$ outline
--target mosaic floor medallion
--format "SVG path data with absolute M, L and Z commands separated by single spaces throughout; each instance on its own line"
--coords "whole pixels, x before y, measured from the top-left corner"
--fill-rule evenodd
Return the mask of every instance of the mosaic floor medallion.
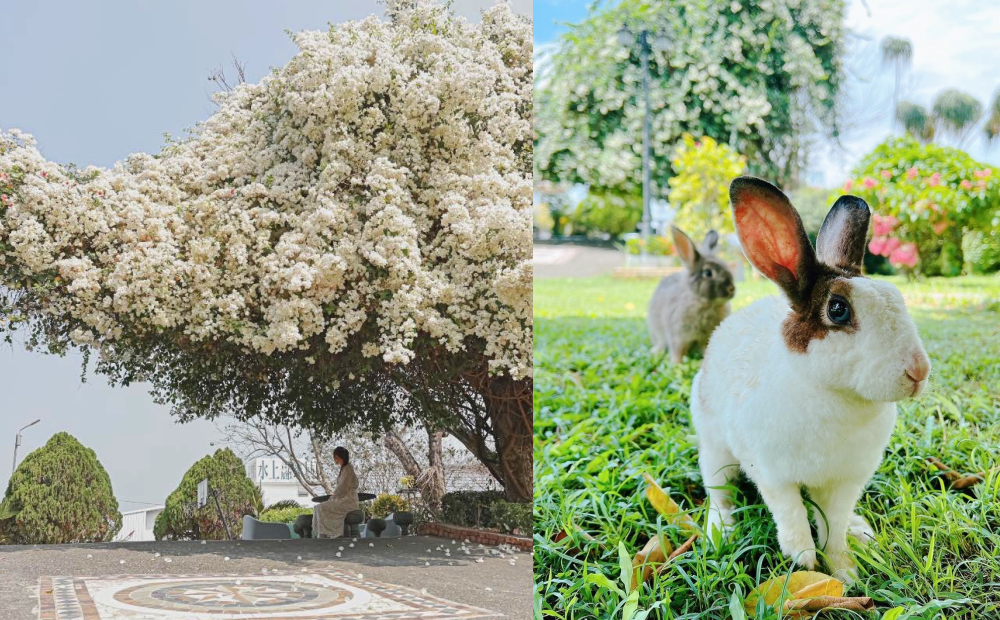
M 337 571 L 319 571 L 312 573 L 288 573 L 276 572 L 254 576 L 220 575 L 132 575 L 96 578 L 80 577 L 42 577 L 39 584 L 39 620 L 225 620 L 238 618 L 249 620 L 441 620 L 448 618 L 491 618 L 499 615 L 489 611 L 445 600 L 393 585 L 360 579 L 356 576 Z

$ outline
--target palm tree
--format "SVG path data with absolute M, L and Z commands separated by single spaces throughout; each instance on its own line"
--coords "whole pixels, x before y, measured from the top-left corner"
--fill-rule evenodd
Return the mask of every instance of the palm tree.
M 890 36 L 883 37 L 880 45 L 883 65 L 892 65 L 894 70 L 893 110 L 897 110 L 897 121 L 898 117 L 899 93 L 901 84 L 902 74 L 905 69 L 909 68 L 912 62 L 913 48 L 911 42 L 907 39 Z
M 992 101 L 987 109 L 989 116 L 984 127 L 984 134 L 988 147 L 1000 138 L 1000 88 L 994 94 Z
M 935 128 L 934 119 L 923 106 L 906 101 L 900 101 L 895 108 L 895 119 L 904 129 L 908 133 L 912 135 L 921 142 L 926 144 L 932 140 L 935 134 Z
M 955 89 L 948 89 L 941 92 L 935 100 L 933 107 L 933 114 L 944 131 L 953 135 L 958 139 L 956 146 L 960 148 L 967 137 L 971 134 L 970 130 L 976 126 L 983 115 L 983 107 L 981 102 L 973 96 Z

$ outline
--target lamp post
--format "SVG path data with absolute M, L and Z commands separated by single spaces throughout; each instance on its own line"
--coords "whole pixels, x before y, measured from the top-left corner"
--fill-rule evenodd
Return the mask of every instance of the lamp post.
M 16 436 L 13 458 L 12 472 L 12 476 L 16 469 L 17 457 L 17 453 L 18 449 L 21 444 L 22 437 L 21 433 L 26 429 L 40 422 L 40 419 L 36 419 L 36 420 L 25 426 L 21 428 L 18 432 Z
M 650 203 L 651 192 L 650 152 L 651 130 L 651 109 L 649 89 L 650 76 L 649 69 L 649 55 L 652 48 L 660 51 L 667 51 L 670 47 L 670 39 L 664 34 L 655 35 L 644 28 L 636 35 L 624 25 L 618 34 L 618 42 L 625 47 L 631 47 L 638 42 L 640 50 L 644 104 L 643 126 L 642 165 L 643 170 L 642 193 L 643 210 L 641 226 L 641 233 L 642 241 L 641 252 L 644 263 L 648 252 L 651 221 Z

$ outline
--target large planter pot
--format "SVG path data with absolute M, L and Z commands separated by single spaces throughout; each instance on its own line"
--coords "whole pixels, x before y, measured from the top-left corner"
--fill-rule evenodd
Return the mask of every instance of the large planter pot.
M 301 538 L 312 538 L 313 514 L 304 514 L 298 516 L 295 520 L 292 527 L 293 531 Z
M 386 530 L 386 521 L 380 518 L 370 518 L 366 525 L 366 532 L 371 532 L 377 537 L 381 537 L 382 532 Z
M 396 524 L 400 527 L 402 536 L 406 536 L 409 532 L 409 527 L 414 521 L 413 513 L 409 511 L 397 511 L 389 515 L 388 519 L 392 520 Z

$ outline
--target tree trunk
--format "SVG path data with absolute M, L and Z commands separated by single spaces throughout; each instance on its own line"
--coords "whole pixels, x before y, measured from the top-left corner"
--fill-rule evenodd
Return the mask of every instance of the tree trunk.
M 500 471 L 503 477 L 505 495 L 509 501 L 527 503 L 533 500 L 533 487 L 532 396 L 530 380 L 515 381 L 507 377 L 491 377 L 489 381 L 489 394 L 484 396 L 488 413 L 493 426 Z
M 446 491 L 442 442 L 444 433 L 427 428 L 428 444 L 428 459 L 429 465 L 422 489 L 424 499 L 435 513 L 440 513 L 442 506 L 442 499 Z
M 402 437 L 394 430 L 389 431 L 383 438 L 384 445 L 395 454 L 407 475 L 413 477 L 420 489 L 422 500 L 436 512 L 440 511 L 442 498 L 445 492 L 442 445 L 442 439 L 443 433 L 427 429 L 428 439 L 428 457 L 429 467 L 425 469 L 421 467 L 412 454 Z

